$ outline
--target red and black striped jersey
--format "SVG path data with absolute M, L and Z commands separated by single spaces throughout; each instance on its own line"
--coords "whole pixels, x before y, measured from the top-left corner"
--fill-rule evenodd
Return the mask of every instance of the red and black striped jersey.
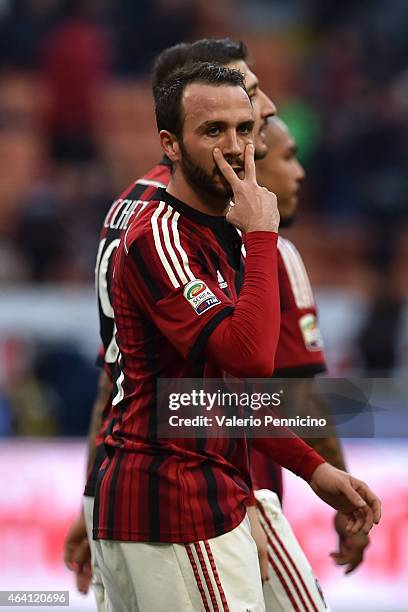
M 108 455 L 99 472 L 94 506 L 94 538 L 119 540 L 188 542 L 214 537 L 232 529 L 242 521 L 250 491 L 248 457 L 245 439 L 219 438 L 170 440 L 157 437 L 156 382 L 158 378 L 223 378 L 224 372 L 206 356 L 204 349 L 209 337 L 222 320 L 231 314 L 243 281 L 243 259 L 241 253 L 241 240 L 236 230 L 224 218 L 205 215 L 180 202 L 160 188 L 152 201 L 141 204 L 133 222 L 123 236 L 115 260 L 113 296 L 120 369 L 113 392 L 115 426 L 105 442 Z M 194 301 L 193 292 L 203 290 L 204 285 L 203 300 Z
M 317 315 L 309 280 L 300 255 L 289 241 L 279 236 L 278 245 L 278 272 L 281 309 L 281 330 L 275 362 L 275 376 L 287 377 L 292 376 L 308 376 L 325 370 L 323 353 L 316 343 L 316 337 L 320 337 L 318 331 L 315 336 L 306 332 L 305 315 L 311 315 L 313 319 L 312 328 L 317 325 Z M 100 364 L 106 363 L 108 373 L 111 378 L 117 354 L 114 324 L 110 293 L 110 276 L 113 258 L 121 234 L 128 225 L 125 220 L 130 219 L 129 212 L 134 213 L 135 209 L 134 202 L 138 200 L 147 200 L 157 187 L 167 185 L 170 177 L 171 163 L 166 157 L 156 167 L 129 187 L 112 205 L 107 215 L 99 238 L 103 244 L 99 251 L 96 276 L 102 342 Z M 253 447 L 251 457 L 251 472 L 256 488 L 269 488 L 282 495 L 282 475 L 281 468 L 265 455 Z M 101 430 L 96 439 L 97 453 L 95 461 L 89 472 L 84 495 L 94 495 L 97 475 L 100 467 L 106 455 L 103 442 L 112 424 L 111 403 L 108 404 Z
M 171 162 L 166 157 L 148 173 L 133 183 L 114 201 L 105 217 L 99 238 L 99 243 L 95 271 L 95 280 L 102 345 L 97 359 L 100 364 L 104 363 L 112 376 L 118 353 L 115 337 L 113 310 L 111 300 L 111 276 L 115 252 L 119 244 L 122 233 L 127 230 L 134 216 L 138 214 L 143 203 L 149 201 L 152 196 L 158 188 L 167 186 L 169 180 L 171 168 Z
M 287 378 L 294 377 L 301 378 L 310 377 L 326 371 L 325 359 L 323 349 L 323 344 L 318 323 L 318 314 L 309 278 L 303 261 L 296 247 L 287 239 L 279 235 L 278 244 L 278 273 L 281 308 L 281 324 L 279 340 L 275 360 L 275 366 L 274 377 Z M 254 447 L 251 452 L 251 473 L 255 489 L 272 489 L 282 498 L 283 489 L 282 484 L 282 468 Z
M 278 244 L 278 272 L 281 301 L 281 327 L 279 341 L 275 361 L 274 377 L 309 377 L 326 370 L 322 338 L 319 329 L 316 306 L 309 278 L 303 261 L 296 247 L 287 239 L 279 235 Z
M 140 208 L 140 203 L 149 200 L 157 188 L 167 186 L 171 170 L 171 163 L 169 159 L 164 157 L 159 164 L 142 177 L 130 185 L 112 204 L 106 216 L 100 233 L 98 250 L 95 271 L 95 279 L 100 327 L 100 334 L 102 342 L 98 355 L 97 364 L 104 368 L 108 376 L 112 380 L 118 353 L 115 335 L 115 330 L 111 293 L 111 279 L 114 257 L 122 234 L 127 228 Z M 98 472 L 101 465 L 106 455 L 103 442 L 112 423 L 112 418 L 110 413 L 111 401 L 109 401 L 104 411 L 102 426 L 95 440 L 96 450 L 96 458 L 88 473 L 84 494 L 93 496 Z

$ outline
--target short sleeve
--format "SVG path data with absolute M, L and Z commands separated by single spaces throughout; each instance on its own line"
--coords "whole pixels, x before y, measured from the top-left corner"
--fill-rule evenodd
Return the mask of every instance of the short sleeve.
M 310 307 L 306 309 L 301 309 L 293 308 L 287 311 L 281 311 L 281 326 L 279 340 L 275 360 L 275 371 L 281 375 L 285 374 L 284 370 L 293 369 L 293 375 L 302 376 L 313 375 L 326 370 L 325 359 L 323 348 L 323 343 L 319 327 L 317 313 L 315 307 Z
M 307 272 L 300 254 L 291 242 L 280 237 L 278 244 L 278 269 L 281 305 L 281 328 L 275 360 L 275 376 L 296 376 L 300 377 L 313 375 L 326 370 L 323 342 L 319 326 L 318 315 L 312 289 Z

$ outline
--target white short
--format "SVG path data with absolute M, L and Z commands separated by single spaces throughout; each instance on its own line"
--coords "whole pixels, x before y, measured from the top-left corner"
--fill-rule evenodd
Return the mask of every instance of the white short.
M 270 490 L 263 489 L 254 492 L 258 503 L 257 509 L 259 518 L 268 540 L 269 578 L 263 585 L 264 596 L 267 612 L 328 612 L 329 608 L 325 602 L 320 586 L 311 567 L 282 511 L 278 496 Z
M 99 561 L 106 594 L 106 612 L 264 612 L 265 608 L 256 545 L 250 533 L 249 521 L 247 517 L 234 530 L 212 539 L 186 544 L 127 542 L 100 540 L 95 542 L 96 556 Z
M 100 568 L 99 568 L 95 553 L 95 542 L 93 539 L 93 519 L 94 497 L 84 496 L 83 503 L 85 521 L 89 543 L 91 551 L 92 575 L 92 585 L 95 595 L 98 612 L 105 612 L 105 595 Z

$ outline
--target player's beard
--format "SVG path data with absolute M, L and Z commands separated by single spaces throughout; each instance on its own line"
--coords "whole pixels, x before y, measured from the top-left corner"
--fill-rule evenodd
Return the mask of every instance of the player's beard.
M 298 214 L 298 200 L 297 196 L 292 196 L 297 198 L 296 199 L 295 203 L 285 200 L 282 205 L 282 200 L 278 199 L 278 207 L 280 214 L 280 228 L 288 228 L 292 226 L 296 222 Z
M 297 217 L 297 213 L 295 211 L 294 213 L 285 217 L 281 216 L 279 226 L 281 228 L 287 228 L 292 226 L 295 222 Z
M 181 169 L 186 180 L 190 185 L 194 189 L 222 200 L 231 199 L 233 195 L 232 189 L 215 165 L 212 176 L 204 169 L 193 161 L 181 139 L 179 142 L 180 149 L 182 154 L 180 162 Z M 215 176 L 221 177 L 222 181 L 225 181 L 224 185 L 215 183 Z M 239 160 L 234 160 L 236 165 L 240 165 L 243 163 Z M 226 158 L 229 163 L 232 161 Z

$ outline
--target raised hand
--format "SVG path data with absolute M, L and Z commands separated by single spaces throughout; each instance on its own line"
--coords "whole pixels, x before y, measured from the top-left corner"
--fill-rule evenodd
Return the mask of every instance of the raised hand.
M 234 197 L 226 216 L 227 221 L 245 233 L 253 231 L 268 231 L 277 232 L 280 220 L 276 195 L 265 188 L 258 185 L 256 178 L 256 173 L 254 157 L 254 148 L 253 144 L 247 144 L 245 151 L 245 177 L 240 179 L 229 163 L 225 159 L 220 149 L 215 147 L 213 154 L 214 159 L 219 169 L 232 188 Z

